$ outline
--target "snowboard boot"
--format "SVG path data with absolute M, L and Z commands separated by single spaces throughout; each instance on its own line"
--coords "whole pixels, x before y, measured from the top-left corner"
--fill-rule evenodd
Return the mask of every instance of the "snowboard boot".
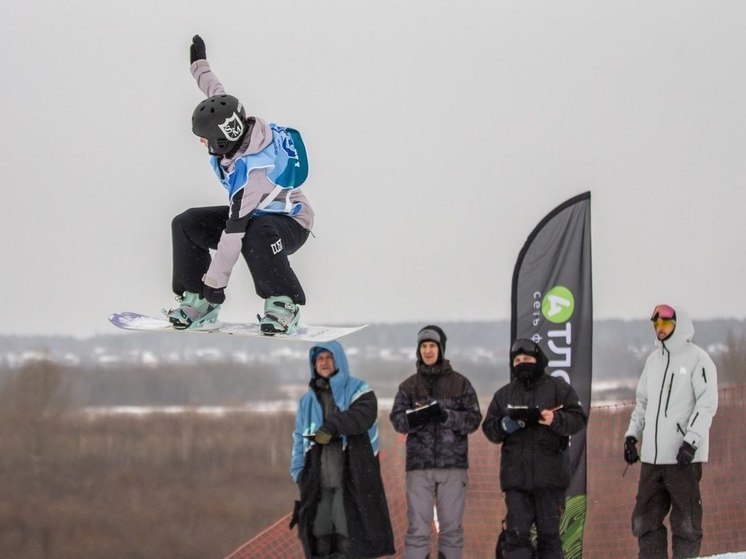
M 264 309 L 264 317 L 257 315 L 262 333 L 266 335 L 272 335 L 280 333 L 285 334 L 290 334 L 296 331 L 299 322 L 300 314 L 300 306 L 293 303 L 291 298 L 287 296 L 274 296 L 265 300 Z
M 186 291 L 182 297 L 177 297 L 177 301 L 180 303 L 178 307 L 169 311 L 164 311 L 167 317 L 175 329 L 196 329 L 206 325 L 215 325 L 221 304 L 212 304 L 198 294 Z

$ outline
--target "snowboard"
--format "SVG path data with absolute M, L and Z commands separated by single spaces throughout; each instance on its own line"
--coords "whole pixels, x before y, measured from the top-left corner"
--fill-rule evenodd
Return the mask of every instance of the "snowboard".
M 330 341 L 363 329 L 366 325 L 348 327 L 309 325 L 301 323 L 295 332 L 291 334 L 281 334 L 267 335 L 261 332 L 259 323 L 234 323 L 217 321 L 216 323 L 193 329 L 175 329 L 166 317 L 150 316 L 132 312 L 117 312 L 108 317 L 109 321 L 118 328 L 129 330 L 182 333 L 223 334 L 238 336 L 253 337 L 281 341 L 325 342 Z

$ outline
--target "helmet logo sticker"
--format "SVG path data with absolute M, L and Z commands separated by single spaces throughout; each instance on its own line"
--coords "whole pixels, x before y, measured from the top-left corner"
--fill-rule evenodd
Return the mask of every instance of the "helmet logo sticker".
M 226 138 L 230 141 L 235 141 L 239 139 L 244 129 L 244 124 L 238 115 L 234 112 L 230 117 L 226 119 L 223 123 L 218 125 L 218 126 Z

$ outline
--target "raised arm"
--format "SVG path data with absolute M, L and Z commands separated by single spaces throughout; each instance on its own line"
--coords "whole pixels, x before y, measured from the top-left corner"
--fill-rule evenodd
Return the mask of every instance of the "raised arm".
M 205 43 L 199 35 L 195 35 L 190 46 L 190 70 L 200 89 L 206 97 L 210 97 L 225 93 L 225 90 L 221 82 L 218 78 L 212 71 L 209 63 L 206 58 L 206 50 Z

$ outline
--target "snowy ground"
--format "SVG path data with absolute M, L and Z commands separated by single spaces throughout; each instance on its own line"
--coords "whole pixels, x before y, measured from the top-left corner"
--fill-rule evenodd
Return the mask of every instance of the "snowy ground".
M 704 558 L 700 559 L 746 559 L 746 551 L 744 552 L 732 552 L 715 556 L 711 556 Z

